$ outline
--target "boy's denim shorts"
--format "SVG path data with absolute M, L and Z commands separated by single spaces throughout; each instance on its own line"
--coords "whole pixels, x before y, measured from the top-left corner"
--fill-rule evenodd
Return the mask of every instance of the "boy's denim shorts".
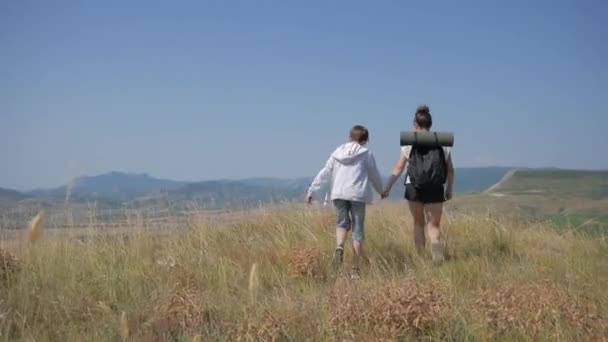
M 350 201 L 337 199 L 333 201 L 336 209 L 337 218 L 336 223 L 337 227 L 348 230 L 352 229 L 352 237 L 354 241 L 363 241 L 365 238 L 364 226 L 366 205 L 364 202 Z

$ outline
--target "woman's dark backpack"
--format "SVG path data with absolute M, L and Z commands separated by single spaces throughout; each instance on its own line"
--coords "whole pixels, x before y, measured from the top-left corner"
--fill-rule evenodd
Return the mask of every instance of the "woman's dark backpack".
M 412 146 L 409 157 L 407 171 L 411 184 L 418 189 L 425 189 L 442 186 L 444 185 L 447 179 L 447 163 L 443 147 L 430 147 Z

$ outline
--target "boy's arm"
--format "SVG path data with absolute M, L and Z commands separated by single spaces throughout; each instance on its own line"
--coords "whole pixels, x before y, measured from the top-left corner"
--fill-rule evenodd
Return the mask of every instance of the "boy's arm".
M 370 150 L 368 158 L 368 174 L 372 185 L 377 192 L 378 194 L 382 195 L 383 191 L 382 180 L 381 176 L 376 164 L 375 159 L 373 155 Z
M 312 194 L 320 189 L 321 185 L 331 176 L 333 170 L 334 164 L 334 160 L 331 156 L 327 161 L 325 165 L 319 172 L 314 179 L 311 185 L 308 190 L 307 195 L 307 200 L 309 203 L 312 199 Z

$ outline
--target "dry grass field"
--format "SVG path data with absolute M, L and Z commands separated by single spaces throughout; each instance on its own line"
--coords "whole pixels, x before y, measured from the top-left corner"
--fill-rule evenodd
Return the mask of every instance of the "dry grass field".
M 414 253 L 410 219 L 403 204 L 386 203 L 368 208 L 366 257 L 361 279 L 353 280 L 330 267 L 334 244 L 333 212 L 328 208 L 296 206 L 261 209 L 227 220 L 194 216 L 186 223 L 163 227 L 164 234 L 151 234 L 143 222 L 134 222 L 127 235 L 99 235 L 87 240 L 52 238 L 41 228 L 36 239 L 13 239 L 0 242 L 0 341 L 395 341 L 399 340 L 458 341 L 550 341 L 608 341 L 608 243 L 604 236 L 589 236 L 577 230 L 559 229 L 544 223 L 523 223 L 507 212 L 489 209 L 475 213 L 458 209 L 466 203 L 457 201 L 449 207 L 444 229 L 449 259 L 439 268 Z M 345 259 L 347 272 L 352 250 L 347 248 Z

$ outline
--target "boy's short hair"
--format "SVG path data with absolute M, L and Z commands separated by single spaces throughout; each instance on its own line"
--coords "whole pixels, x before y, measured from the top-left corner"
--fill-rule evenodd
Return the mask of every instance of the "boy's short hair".
M 356 125 L 351 129 L 350 134 L 350 139 L 360 144 L 363 144 L 369 141 L 369 132 L 367 128 L 361 125 Z

